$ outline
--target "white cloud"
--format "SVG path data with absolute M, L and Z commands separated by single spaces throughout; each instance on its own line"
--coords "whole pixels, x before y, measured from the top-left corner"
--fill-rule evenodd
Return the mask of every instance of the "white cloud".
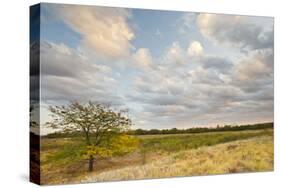
M 233 72 L 231 84 L 236 86 L 249 93 L 257 93 L 261 91 L 268 91 L 267 97 L 273 94 L 273 67 L 274 63 L 273 56 L 273 51 L 270 49 L 265 49 L 263 50 L 257 50 L 253 51 L 239 61 L 234 67 L 234 72 Z
M 125 56 L 129 55 L 132 46 L 130 42 L 134 37 L 134 33 L 132 29 L 129 25 L 127 21 L 130 17 L 130 13 L 126 9 L 116 8 L 108 8 L 89 6 L 66 5 L 58 7 L 58 11 L 63 20 L 73 29 L 77 32 L 81 34 L 84 46 L 85 45 L 96 50 L 97 54 L 102 55 L 106 57 L 116 58 Z
M 187 50 L 188 55 L 191 56 L 198 56 L 202 55 L 204 50 L 200 42 L 196 41 L 192 41 L 189 46 Z
M 55 104 L 62 100 L 66 101 L 77 100 L 91 100 L 116 104 L 126 105 L 132 113 L 131 117 L 133 121 L 143 128 L 179 126 L 183 126 L 197 122 L 215 123 L 244 121 L 254 121 L 258 118 L 265 119 L 270 119 L 272 112 L 273 91 L 272 78 L 273 65 L 272 50 L 262 51 L 258 50 L 245 56 L 242 60 L 234 65 L 223 57 L 209 56 L 204 55 L 195 63 L 195 67 L 190 67 L 187 69 L 188 64 L 180 63 L 176 65 L 164 63 L 155 64 L 156 62 L 152 58 L 149 50 L 144 48 L 138 49 L 129 63 L 125 68 L 130 74 L 131 68 L 143 70 L 141 74 L 133 74 L 130 80 L 126 80 L 126 75 L 120 74 L 117 80 L 112 76 L 115 71 L 106 66 L 98 64 L 90 59 L 83 58 L 79 51 L 68 47 L 62 44 L 47 43 L 41 44 L 42 56 L 42 65 L 43 71 L 42 84 L 43 98 L 44 102 L 52 101 L 56 101 Z M 178 62 L 171 58 L 179 59 L 178 55 L 183 53 L 178 43 L 174 43 L 168 51 L 169 57 L 171 62 Z M 242 75 L 251 75 L 246 80 L 238 78 Z M 187 56 L 181 56 L 181 62 L 186 61 Z M 251 115 L 252 119 L 242 116 L 246 113 Z M 260 63 L 263 64 L 262 68 L 254 67 Z M 232 67 L 234 72 L 224 71 Z M 138 66 L 132 67 L 133 62 Z M 254 111 L 258 108 L 260 113 Z M 251 67 L 257 68 L 252 71 Z
M 44 41 L 40 45 L 41 65 L 41 73 L 44 75 L 48 75 L 64 77 L 81 77 L 85 76 L 89 73 L 99 73 L 97 72 L 109 73 L 111 72 L 111 68 L 107 66 L 88 62 L 87 58 L 80 52 L 78 50 L 70 48 L 62 43 L 60 44 Z
M 133 62 L 136 63 L 137 66 L 142 69 L 146 70 L 150 69 L 150 68 L 152 65 L 152 59 L 149 49 L 145 48 L 141 48 L 137 50 L 132 56 Z
M 173 42 L 171 46 L 168 49 L 164 58 L 164 61 L 166 61 L 166 63 L 171 64 L 181 64 L 183 63 L 185 54 L 183 50 L 179 44 L 178 42 Z
M 108 101 L 110 97 L 114 103 L 119 103 L 119 96 L 113 93 L 118 86 L 116 80 L 112 76 L 112 71 L 110 67 L 99 64 L 91 59 L 84 58 L 82 54 L 77 50 L 69 47 L 63 44 L 57 44 L 45 41 L 41 43 L 40 49 L 41 53 L 41 86 L 42 100 L 46 103 L 54 103 L 74 101 L 72 100 L 85 101 L 90 100 L 104 102 Z
M 268 50 L 264 50 L 260 51 L 261 50 L 251 52 L 248 56 L 239 62 L 236 66 L 236 75 L 237 79 L 241 80 L 241 81 L 258 79 L 262 79 L 266 77 L 271 77 L 273 73 L 273 51 L 269 49 Z
M 240 48 L 242 50 L 249 49 L 247 50 L 266 48 L 273 46 L 273 22 L 272 18 L 259 18 L 259 22 L 252 17 L 248 16 L 225 15 L 215 14 L 209 14 L 203 13 L 197 16 L 197 25 L 202 35 L 215 42 L 218 44 L 222 43 L 231 46 Z
M 207 55 L 202 53 L 200 58 L 192 59 L 184 55 L 183 51 L 179 44 L 175 41 L 164 56 L 169 63 L 160 63 L 148 72 L 135 80 L 133 92 L 126 97 L 130 100 L 142 106 L 141 115 L 136 117 L 137 122 L 143 119 L 151 125 L 158 126 L 160 121 L 162 126 L 167 126 L 171 123 L 185 125 L 193 122 L 218 123 L 228 123 L 248 121 L 270 121 L 272 116 L 273 86 L 273 81 L 271 76 L 273 72 L 273 63 L 272 52 L 270 49 L 253 51 L 248 54 L 243 54 L 244 58 L 238 62 L 233 62 L 223 56 Z M 248 75 L 249 80 L 246 82 L 238 78 L 238 74 Z M 196 63 L 185 63 L 188 59 Z M 261 61 L 263 66 L 260 70 L 259 66 Z M 250 114 L 251 118 L 243 115 Z
M 259 118 L 271 120 L 273 112 L 273 49 L 271 25 L 257 22 L 244 17 L 224 15 L 198 14 L 190 14 L 185 17 L 184 31 L 201 32 L 203 36 L 199 33 L 190 33 L 189 46 L 181 46 L 182 44 L 176 41 L 166 48 L 162 54 L 157 57 L 152 53 L 156 50 L 145 47 L 134 49 L 131 43 L 135 35 L 128 23 L 131 14 L 125 9 L 117 9 L 68 5 L 59 10 L 63 15 L 63 19 L 72 29 L 81 34 L 83 44 L 76 49 L 68 47 L 64 44 L 58 44 L 47 42 L 41 43 L 42 98 L 47 105 L 50 100 L 55 104 L 65 101 L 77 100 L 81 101 L 90 100 L 125 105 L 130 109 L 130 115 L 134 123 L 139 123 L 146 128 L 160 128 L 192 125 L 196 122 L 204 122 L 209 125 L 213 123 L 224 123 L 240 121 L 255 121 Z M 225 44 L 243 50 L 247 49 L 247 54 L 235 49 L 227 54 L 234 55 L 225 57 L 219 50 L 225 50 Z M 161 32 L 153 30 L 151 36 L 160 36 Z M 214 49 L 210 40 L 218 45 Z M 198 27 L 191 25 L 197 20 Z M 244 114 L 248 114 L 251 118 L 244 116 Z M 210 41 L 205 40 L 206 36 Z M 199 41 L 203 41 L 204 46 Z
M 223 83 L 223 79 L 222 81 L 218 74 L 218 73 L 215 72 L 211 70 L 205 69 L 202 67 L 197 67 L 197 68 L 189 72 L 190 78 L 193 84 L 200 84 L 215 85 L 219 85 Z
M 196 22 L 197 14 L 199 13 L 190 13 L 192 12 L 188 13 L 183 14 L 183 15 L 179 20 L 179 28 L 178 30 L 180 34 L 185 34 L 189 32 L 193 29 L 196 28 Z

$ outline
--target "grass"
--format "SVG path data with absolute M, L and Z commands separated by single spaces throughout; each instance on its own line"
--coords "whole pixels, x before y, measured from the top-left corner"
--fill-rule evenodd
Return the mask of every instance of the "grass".
M 211 146 L 204 146 L 198 149 L 184 150 L 170 155 L 143 165 L 136 165 L 115 170 L 101 173 L 95 176 L 90 175 L 81 182 L 90 182 L 111 181 L 140 179 L 153 178 L 160 178 L 180 176 L 208 175 L 217 174 L 263 171 L 269 171 L 273 170 L 273 140 L 271 136 L 263 136 L 241 141 L 237 141 Z
M 93 173 L 87 173 L 87 161 L 81 159 L 81 153 L 85 144 L 81 138 L 57 138 L 53 139 L 45 138 L 41 139 L 41 160 L 42 184 L 54 184 L 97 181 L 124 180 L 131 179 L 156 178 L 164 177 L 198 175 L 227 173 L 255 171 L 263 171 L 272 170 L 273 166 L 273 129 L 266 129 L 262 130 L 238 131 L 188 134 L 164 135 L 154 135 L 136 136 L 142 141 L 139 150 L 133 153 L 124 156 L 114 157 L 96 162 Z
M 272 135 L 272 129 L 266 129 L 261 131 L 260 130 L 256 131 L 239 131 L 221 132 L 205 133 L 189 134 L 175 135 L 165 136 L 167 135 L 162 136 L 154 135 L 149 137 L 145 136 L 140 137 L 143 141 L 142 140 L 143 146 L 148 151 L 161 151 L 172 152 L 189 149 L 195 149 L 202 146 L 211 146 L 216 144 L 228 142 L 243 139 L 259 136 L 268 135 Z

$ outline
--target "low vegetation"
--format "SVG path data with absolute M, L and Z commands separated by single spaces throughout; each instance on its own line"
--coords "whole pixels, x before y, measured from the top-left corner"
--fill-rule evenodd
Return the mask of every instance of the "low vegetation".
M 243 125 L 224 125 L 222 126 L 218 125 L 215 127 L 197 127 L 185 129 L 179 129 L 175 128 L 169 129 L 161 129 L 163 130 L 155 129 L 146 130 L 140 129 L 132 130 L 128 131 L 128 134 L 137 135 L 149 135 L 162 134 L 160 135 L 167 134 L 175 134 L 194 133 L 214 132 L 233 131 L 252 130 L 256 130 L 269 128 L 273 128 L 273 124 L 272 122 L 270 123 L 266 123 Z
M 266 135 L 272 135 L 272 129 L 265 129 L 261 131 L 245 131 L 235 132 L 237 131 L 223 132 L 203 133 L 191 134 L 165 135 L 158 135 L 142 136 L 138 137 L 141 138 L 144 146 L 147 151 L 161 151 L 172 152 L 189 149 L 194 149 L 198 148 L 202 146 L 211 146 L 216 144 L 228 142 L 237 140 Z
M 263 136 L 261 137 L 256 137 L 241 141 L 236 141 L 228 143 L 220 144 L 213 146 L 204 146 L 198 149 L 184 150 L 162 157 L 161 160 L 155 160 L 143 165 L 134 165 L 124 168 L 101 173 L 95 176 L 89 174 L 82 182 L 116 181 L 119 180 L 129 180 L 149 178 L 159 178 L 179 176 L 204 175 L 246 172 L 265 171 L 269 171 L 273 170 L 273 141 L 272 136 Z
M 263 171 L 271 170 L 273 167 L 273 128 L 256 130 L 232 131 L 198 133 L 180 134 L 136 135 L 127 135 L 119 139 L 119 142 L 128 143 L 126 147 L 120 143 L 120 149 L 102 150 L 99 152 L 106 152 L 111 151 L 111 153 L 107 153 L 96 161 L 93 172 L 87 172 L 88 165 L 87 158 L 82 158 L 85 154 L 85 148 L 84 139 L 80 137 L 58 138 L 48 138 L 46 137 L 41 139 L 42 149 L 41 147 L 42 180 L 42 184 L 72 183 L 84 181 L 104 181 L 130 179 L 155 178 L 175 176 L 198 175 L 234 172 Z M 118 140 L 114 140 L 116 144 L 115 148 L 118 148 Z M 122 142 L 123 138 L 127 142 Z

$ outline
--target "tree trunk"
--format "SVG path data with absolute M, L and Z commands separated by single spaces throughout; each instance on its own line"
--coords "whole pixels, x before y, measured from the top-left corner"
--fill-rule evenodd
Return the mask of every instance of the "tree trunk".
M 89 172 L 92 172 L 93 170 L 93 166 L 94 160 L 93 156 L 90 156 L 89 160 L 89 164 L 88 168 Z

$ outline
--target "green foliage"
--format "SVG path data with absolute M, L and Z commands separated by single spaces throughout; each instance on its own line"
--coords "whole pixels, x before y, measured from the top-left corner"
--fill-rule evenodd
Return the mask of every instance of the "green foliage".
M 112 145 L 111 138 L 129 129 L 131 125 L 131 120 L 122 114 L 127 111 L 119 111 L 117 112 L 113 110 L 108 106 L 100 104 L 96 104 L 90 101 L 85 104 L 81 104 L 77 102 L 72 103 L 67 106 L 50 106 L 49 109 L 53 116 L 52 122 L 47 123 L 47 125 L 54 129 L 58 129 L 60 132 L 69 133 L 71 134 L 77 132 L 84 137 L 86 149 L 82 150 L 83 156 L 89 160 L 89 169 L 90 173 L 93 169 L 93 162 L 98 158 L 105 158 L 111 156 L 113 153 L 112 147 L 107 147 Z M 121 149 L 122 144 L 129 140 L 128 138 L 118 145 L 114 144 Z M 71 155 L 71 153 L 63 152 L 63 157 L 65 153 Z M 79 150 L 84 147 L 81 147 L 77 150 Z
M 129 129 L 131 125 L 131 120 L 124 115 L 125 111 L 119 111 L 117 112 L 113 110 L 108 106 L 100 104 L 96 104 L 90 101 L 85 104 L 81 104 L 77 102 L 72 103 L 66 106 L 50 106 L 49 109 L 52 113 L 53 121 L 46 124 L 49 126 L 65 133 L 81 132 L 85 139 L 87 145 L 93 145 L 97 146 L 101 144 L 104 139 L 104 137 L 110 133 L 119 133 Z
M 194 149 L 203 146 L 209 146 L 221 143 L 223 143 L 237 140 L 250 138 L 253 137 L 267 135 L 272 135 L 272 129 L 267 129 L 269 130 L 257 131 L 243 131 L 237 132 L 235 131 L 231 132 L 205 133 L 199 134 L 181 135 L 158 137 L 157 136 L 149 138 L 150 137 L 146 138 L 146 136 L 141 137 L 142 139 L 142 147 L 143 145 L 145 151 L 158 151 L 160 150 L 170 152 L 189 149 Z
M 91 145 L 92 146 L 87 146 L 85 151 L 82 156 L 87 160 L 90 156 L 94 156 L 96 160 L 97 159 L 103 159 L 114 156 L 120 156 L 136 151 L 139 147 L 139 139 L 135 137 L 126 135 L 117 135 L 112 138 L 105 144 L 101 146 L 97 146 Z
M 49 151 L 47 155 L 45 160 L 42 160 L 43 164 L 46 163 L 53 163 L 59 166 L 68 164 L 73 163 L 76 161 L 81 161 L 81 155 L 85 150 L 85 144 L 83 139 L 79 138 L 65 139 L 61 138 L 57 139 L 47 139 L 45 138 L 41 140 L 41 150 L 44 151 Z
M 182 156 L 181 152 L 188 152 L 198 148 L 198 152 L 193 157 L 196 161 L 201 147 L 214 145 L 227 142 L 232 143 L 231 141 L 247 139 L 252 138 L 258 141 L 265 136 L 273 137 L 273 129 L 263 129 L 261 130 L 238 131 L 226 132 L 213 132 L 207 133 L 185 134 L 163 135 L 131 135 L 119 134 L 115 135 L 108 140 L 108 142 L 103 142 L 99 147 L 101 148 L 89 148 L 87 149 L 93 149 L 97 156 L 100 152 L 102 156 L 98 157 L 100 161 L 114 157 L 118 157 L 118 161 L 114 163 L 101 162 L 102 164 L 106 164 L 116 168 L 125 167 L 133 164 L 137 165 L 144 164 L 149 165 L 152 161 L 151 156 L 157 157 L 158 161 L 162 161 L 162 157 L 176 155 L 172 158 L 179 159 L 189 159 L 185 161 L 193 165 L 189 155 Z M 59 138 L 41 138 L 41 150 L 40 157 L 43 182 L 49 182 L 58 183 L 62 181 L 71 182 L 79 181 L 79 178 L 84 175 L 87 168 L 86 167 L 84 158 L 87 150 L 83 137 Z M 93 168 L 101 172 L 106 172 L 108 167 L 97 165 Z M 137 155 L 125 155 L 133 152 L 140 152 L 141 157 Z M 218 166 L 227 165 L 224 162 Z M 202 154 L 206 158 L 208 159 L 208 155 Z M 221 156 L 226 159 L 229 157 L 224 157 L 225 153 Z M 199 164 L 198 169 L 203 170 Z M 154 168 L 159 170 L 159 165 Z M 190 165 L 185 165 L 181 167 L 187 167 Z M 232 149 L 231 151 L 236 151 L 236 149 Z M 260 157 L 260 153 L 256 155 Z M 120 155 L 124 157 L 119 158 Z M 129 158 L 131 161 L 127 162 Z
M 161 129 L 154 129 L 148 130 L 138 129 L 130 131 L 128 131 L 129 134 L 136 135 L 145 135 L 164 134 L 176 134 L 195 133 L 213 132 L 232 131 L 252 130 L 266 129 L 269 128 L 273 128 L 273 123 L 260 123 L 262 124 L 244 125 L 226 125 L 222 126 L 216 125 L 218 126 L 214 128 L 208 127 L 201 127 L 185 129 L 178 129 L 176 128 L 159 130 Z
M 273 128 L 273 123 L 263 123 L 263 124 L 243 125 L 229 126 L 231 125 L 222 126 L 218 126 L 214 128 L 201 128 L 203 127 L 184 129 L 175 129 L 177 128 L 170 129 L 166 129 L 160 130 L 156 129 L 146 130 L 142 129 L 128 130 L 126 133 L 130 135 L 155 135 L 162 134 L 160 135 L 176 134 L 197 133 L 214 132 L 233 131 L 254 130 L 259 130 L 264 129 Z M 62 138 L 77 137 L 81 137 L 83 136 L 83 132 L 79 131 L 74 131 L 70 132 L 59 132 L 51 133 L 43 137 L 52 138 Z
M 112 151 L 105 147 L 95 146 L 87 146 L 86 152 L 85 152 L 83 156 L 85 159 L 89 159 L 90 156 L 95 156 L 95 158 L 103 159 L 104 158 L 111 157 L 113 153 Z
M 85 178 L 86 182 L 93 182 L 91 181 L 99 182 L 110 181 L 131 180 L 151 178 L 160 178 L 185 176 L 204 175 L 219 174 L 234 173 L 251 172 L 272 171 L 274 166 L 274 158 L 273 141 L 272 136 L 263 136 L 261 137 L 256 137 L 251 139 L 238 141 L 206 147 L 175 152 L 165 155 L 157 155 L 156 160 L 147 160 L 145 166 L 140 167 L 139 163 L 135 165 L 131 165 L 125 168 L 106 170 L 102 173 L 95 175 L 90 175 Z
M 114 137 L 111 141 L 112 144 L 110 144 L 109 148 L 112 150 L 114 155 L 118 155 L 118 156 L 130 153 L 135 151 L 139 148 L 140 140 L 139 138 L 131 136 L 125 135 L 119 135 L 121 136 Z

